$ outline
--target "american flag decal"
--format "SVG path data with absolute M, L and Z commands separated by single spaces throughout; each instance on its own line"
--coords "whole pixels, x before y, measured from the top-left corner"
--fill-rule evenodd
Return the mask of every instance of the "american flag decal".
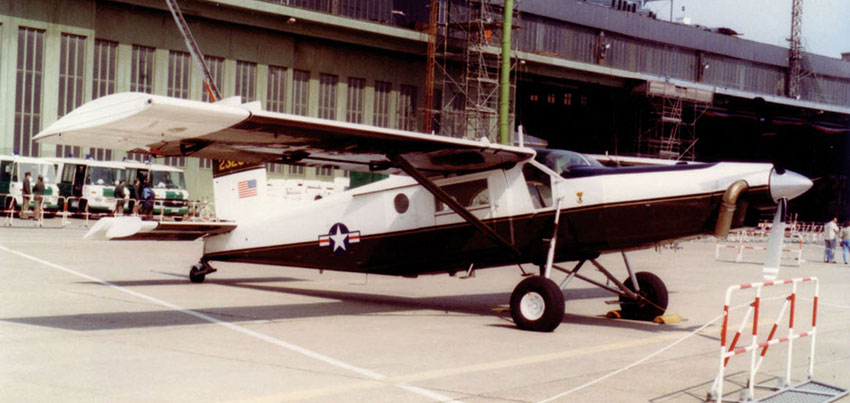
M 256 178 L 250 180 L 240 181 L 238 184 L 238 194 L 239 198 L 253 197 L 258 195 L 257 182 Z

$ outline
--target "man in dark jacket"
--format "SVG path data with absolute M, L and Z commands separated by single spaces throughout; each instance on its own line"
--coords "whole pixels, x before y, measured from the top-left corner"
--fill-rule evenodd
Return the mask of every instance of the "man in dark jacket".
M 140 179 L 137 177 L 134 184 L 132 188 L 131 199 L 131 208 L 133 215 L 138 214 L 141 205 L 142 195 L 142 185 Z
M 125 180 L 121 179 L 116 187 L 114 191 L 114 196 L 116 204 L 114 210 L 113 215 L 116 216 L 123 214 L 124 207 L 125 203 L 126 192 L 125 187 Z
M 34 204 L 35 218 L 38 222 L 38 226 L 43 226 L 43 197 L 45 190 L 45 186 L 43 176 L 39 175 L 37 179 L 37 182 L 32 191 L 34 198 Z
M 30 172 L 25 172 L 22 184 L 22 203 L 20 215 L 21 219 L 29 219 L 29 205 L 32 200 L 31 176 Z
M 150 183 L 146 182 L 143 186 L 142 194 L 143 202 L 142 207 L 140 213 L 143 217 L 143 219 L 151 220 L 153 216 L 153 209 L 154 205 L 155 195 Z

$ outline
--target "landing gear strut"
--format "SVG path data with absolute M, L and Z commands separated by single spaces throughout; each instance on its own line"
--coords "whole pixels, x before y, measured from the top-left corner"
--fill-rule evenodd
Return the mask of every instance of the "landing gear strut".
M 205 279 L 205 275 L 213 273 L 218 270 L 211 266 L 205 261 L 200 261 L 191 267 L 189 274 L 189 278 L 192 283 L 202 283 Z
M 567 276 L 560 285 L 560 289 L 565 289 L 566 285 L 575 277 L 619 296 L 619 302 L 621 309 L 621 318 L 650 321 L 665 313 L 668 303 L 668 291 L 660 278 L 649 272 L 633 272 L 624 251 L 620 253 L 623 257 L 628 276 L 622 283 L 602 265 L 594 259 L 589 259 L 590 263 L 607 278 L 609 283 L 613 283 L 616 288 L 596 281 L 579 274 L 579 270 L 587 260 L 582 260 L 571 270 L 555 265 L 551 267 L 567 274 Z

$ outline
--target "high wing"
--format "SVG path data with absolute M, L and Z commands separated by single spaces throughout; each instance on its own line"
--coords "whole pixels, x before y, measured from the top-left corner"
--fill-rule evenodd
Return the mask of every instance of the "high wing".
M 315 165 L 336 165 L 343 169 L 389 173 L 400 173 L 398 162 L 399 157 L 426 176 L 477 172 L 507 166 L 534 156 L 534 150 L 468 140 L 293 115 L 259 110 L 259 103 L 239 104 L 238 97 L 213 104 L 141 93 L 118 93 L 93 100 L 76 109 L 42 131 L 34 139 L 40 142 L 99 147 L 156 154 L 164 156 L 185 156 L 256 163 L 275 162 Z

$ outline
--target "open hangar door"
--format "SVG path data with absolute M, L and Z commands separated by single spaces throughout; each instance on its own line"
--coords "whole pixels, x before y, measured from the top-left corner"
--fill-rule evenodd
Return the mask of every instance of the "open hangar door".
M 525 133 L 548 141 L 549 147 L 591 153 L 618 152 L 623 145 L 621 138 L 633 124 L 633 113 L 626 113 L 628 100 L 624 89 L 568 80 L 555 80 L 551 78 L 531 75 L 526 75 L 517 83 L 516 102 L 517 124 L 522 125 Z

